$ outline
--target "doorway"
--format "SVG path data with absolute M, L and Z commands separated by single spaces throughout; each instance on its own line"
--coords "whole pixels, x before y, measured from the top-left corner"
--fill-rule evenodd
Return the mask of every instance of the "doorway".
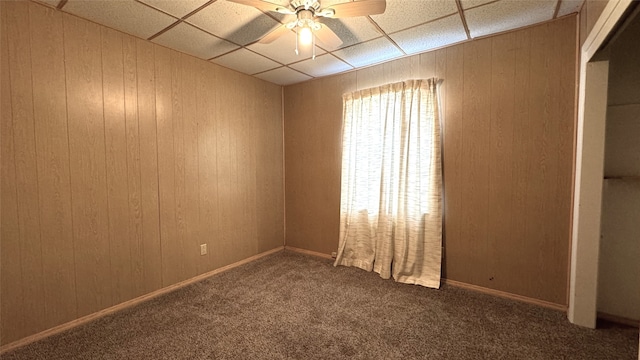
M 608 108 L 608 90 L 610 61 L 606 56 L 606 48 L 621 36 L 617 31 L 624 31 L 624 25 L 633 13 L 633 9 L 637 4 L 630 0 L 621 0 L 609 2 L 585 42 L 581 51 L 578 118 L 577 129 L 576 164 L 570 284 L 568 317 L 571 322 L 583 326 L 595 328 L 597 315 L 598 283 L 603 192 L 605 169 L 605 131 Z M 633 71 L 638 72 L 637 66 Z

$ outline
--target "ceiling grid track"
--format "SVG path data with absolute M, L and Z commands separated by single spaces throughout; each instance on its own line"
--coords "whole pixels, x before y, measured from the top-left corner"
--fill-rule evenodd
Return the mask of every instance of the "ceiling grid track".
M 556 6 L 555 9 L 553 16 L 553 19 L 556 19 L 560 10 L 561 6 L 562 0 L 557 0 Z
M 102 1 L 31 0 L 154 43 L 279 85 L 286 85 L 321 77 L 377 65 L 385 62 L 536 25 L 578 13 L 585 2 L 564 0 L 540 1 L 485 0 L 480 1 L 464 0 L 435 1 L 423 0 L 348 0 L 279 0 L 198 0 L 166 1 L 138 0 Z M 317 57 L 312 56 L 311 48 L 303 47 L 300 55 L 294 54 L 297 31 L 284 31 L 283 26 L 313 26 Z M 278 31 L 265 41 L 260 42 L 266 35 Z
M 470 32 L 466 19 L 464 15 L 464 11 L 461 2 L 461 0 L 455 0 L 462 23 L 467 36 L 467 39 L 472 39 L 470 33 Z
M 408 54 L 383 30 L 371 17 L 372 16 L 366 16 L 367 19 L 376 29 L 378 31 L 390 42 L 403 54 L 403 56 Z

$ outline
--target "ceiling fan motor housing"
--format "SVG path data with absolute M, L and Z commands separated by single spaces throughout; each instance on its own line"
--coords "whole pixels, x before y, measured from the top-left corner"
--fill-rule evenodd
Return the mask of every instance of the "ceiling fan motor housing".
M 301 10 L 297 10 L 297 18 L 296 25 L 301 28 L 306 27 L 310 28 L 313 30 L 319 30 L 321 27 L 320 23 L 319 23 L 314 20 L 315 16 L 313 10 L 299 9 Z
M 315 14 L 316 11 L 320 9 L 320 4 L 318 1 L 314 0 L 295 0 L 290 3 L 290 5 L 295 11 L 297 13 L 304 10 L 311 11 L 312 15 Z

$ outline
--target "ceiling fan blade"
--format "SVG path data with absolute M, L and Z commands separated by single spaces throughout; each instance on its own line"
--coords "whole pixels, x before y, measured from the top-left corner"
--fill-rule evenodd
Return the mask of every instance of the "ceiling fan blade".
M 294 14 L 296 13 L 287 8 L 281 5 L 262 0 L 227 0 L 227 1 L 240 4 L 254 7 L 264 11 L 271 11 L 283 13 L 288 14 Z
M 384 12 L 386 8 L 386 0 L 361 0 L 359 1 L 347 2 L 333 5 L 326 9 L 322 9 L 316 14 L 323 16 L 334 18 L 338 18 L 362 16 L 380 14 Z M 334 12 L 331 16 L 330 12 Z
M 270 32 L 268 33 L 258 41 L 258 43 L 263 44 L 268 44 L 272 42 L 284 34 L 285 32 L 291 30 L 285 25 L 281 25 L 276 28 Z
M 314 31 L 318 42 L 327 47 L 331 49 L 335 49 L 343 43 L 341 39 L 327 26 L 324 24 L 322 24 L 321 29 Z

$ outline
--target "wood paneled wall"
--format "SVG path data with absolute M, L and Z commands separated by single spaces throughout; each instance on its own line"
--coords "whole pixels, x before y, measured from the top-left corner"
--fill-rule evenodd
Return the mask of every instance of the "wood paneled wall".
M 150 43 L 35 3 L 1 1 L 1 128 L 2 132 L 1 271 L 1 345 L 277 247 L 283 244 L 282 91 L 277 86 Z M 200 256 L 200 244 L 208 243 L 208 255 Z
M 285 153 L 286 245 L 328 254 L 337 249 L 339 234 L 342 93 L 412 78 L 438 77 L 444 79 L 441 91 L 444 117 L 445 251 L 444 276 L 449 279 L 560 304 L 566 304 L 570 232 L 576 90 L 576 16 L 386 63 L 353 72 L 285 87 Z

